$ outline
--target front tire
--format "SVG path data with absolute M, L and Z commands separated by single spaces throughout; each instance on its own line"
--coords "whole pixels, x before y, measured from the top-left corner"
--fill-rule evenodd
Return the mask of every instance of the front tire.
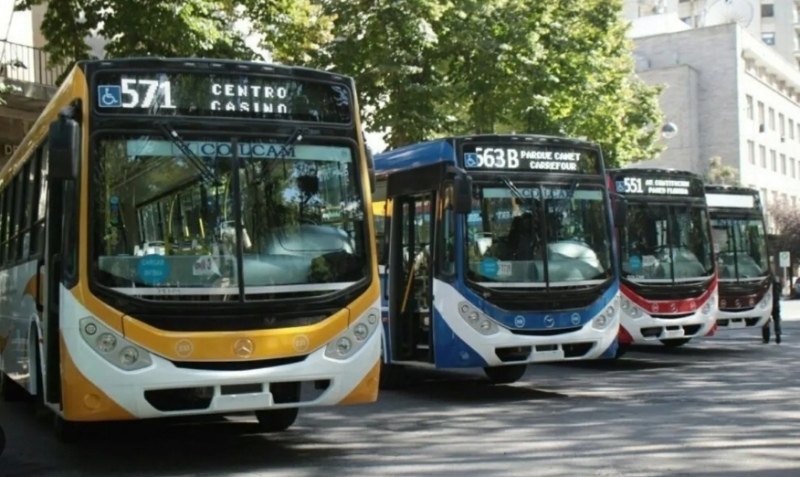
M 299 408 L 287 408 L 283 409 L 260 411 L 256 411 L 255 415 L 258 421 L 259 430 L 264 433 L 272 433 L 285 431 L 295 423 L 299 413 Z
M 677 348 L 683 346 L 688 343 L 691 339 L 670 339 L 666 340 L 660 340 L 663 345 L 668 348 Z
M 490 367 L 485 367 L 484 372 L 493 384 L 510 384 L 517 381 L 523 377 L 527 369 L 527 364 L 517 364 L 519 365 L 514 365 Z
M 77 422 L 65 420 L 62 416 L 54 413 L 53 424 L 53 430 L 56 437 L 62 444 L 74 444 L 80 441 L 85 430 L 85 424 Z
M 2 371 L 0 371 L 0 393 L 4 402 L 20 402 L 29 399 L 29 395 L 25 389 L 10 378 Z

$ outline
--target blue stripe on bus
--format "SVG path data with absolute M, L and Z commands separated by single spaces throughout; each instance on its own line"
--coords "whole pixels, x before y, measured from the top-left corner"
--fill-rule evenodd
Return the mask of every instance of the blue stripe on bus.
M 616 355 L 617 351 L 619 347 L 619 343 L 616 337 L 611 344 L 597 359 L 614 359 Z
M 587 308 L 562 311 L 534 312 L 517 311 L 513 312 L 503 310 L 490 303 L 464 284 L 459 282 L 454 284 L 461 295 L 487 315 L 510 329 L 532 330 L 572 328 L 584 325 L 601 313 L 619 291 L 619 283 L 615 282 Z M 576 314 L 579 319 L 573 319 Z
M 487 362 L 477 352 L 461 339 L 456 334 L 447 323 L 439 311 L 434 307 L 433 312 L 434 340 L 435 344 L 434 349 L 434 360 L 436 368 L 468 368 L 483 367 L 487 366 Z

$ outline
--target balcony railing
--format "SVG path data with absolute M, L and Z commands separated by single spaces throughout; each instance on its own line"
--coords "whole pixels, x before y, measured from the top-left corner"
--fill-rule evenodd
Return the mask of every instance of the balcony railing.
M 56 81 L 66 68 L 62 66 L 52 68 L 48 66 L 48 53 L 39 48 L 9 42 L 5 40 L 0 40 L 0 78 L 49 86 L 56 86 Z

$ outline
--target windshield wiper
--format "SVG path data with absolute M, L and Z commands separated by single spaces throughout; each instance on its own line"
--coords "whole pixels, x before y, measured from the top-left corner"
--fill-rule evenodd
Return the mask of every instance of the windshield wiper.
M 203 179 L 207 182 L 217 186 L 221 185 L 215 174 L 210 171 L 201 160 L 188 146 L 174 128 L 173 128 L 165 122 L 160 122 L 156 124 L 162 132 L 162 134 L 170 140 L 187 158 L 191 165 L 197 169 Z
M 507 176 L 501 176 L 501 179 L 504 183 L 518 199 L 523 200 L 521 201 L 527 200 L 519 190 Z
M 285 156 L 289 147 L 298 143 L 303 140 L 303 134 L 307 132 L 307 130 L 302 128 L 296 128 L 286 141 L 281 147 L 281 149 L 278 154 L 281 156 Z
M 556 209 L 556 213 L 559 214 L 565 209 L 567 205 L 567 201 L 571 200 L 576 190 L 580 183 L 579 179 L 575 179 L 570 183 L 570 188 L 566 196 L 562 200 L 564 201 Z

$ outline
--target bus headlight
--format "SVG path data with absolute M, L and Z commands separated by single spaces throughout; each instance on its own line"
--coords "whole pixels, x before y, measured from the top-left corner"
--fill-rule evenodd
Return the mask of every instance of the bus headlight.
M 606 329 L 614 323 L 616 319 L 616 313 L 617 311 L 614 305 L 617 304 L 617 300 L 614 300 L 611 305 L 607 307 L 598 315 L 592 320 L 592 327 L 598 330 L 602 330 Z
M 146 368 L 152 364 L 150 353 L 144 349 L 132 343 L 93 317 L 85 317 L 79 321 L 80 333 L 85 342 L 97 353 L 107 361 L 118 368 L 127 371 L 131 371 Z
M 359 351 L 380 326 L 379 311 L 371 307 L 366 313 L 361 316 L 344 331 L 326 345 L 325 356 L 328 358 L 338 360 L 345 360 L 349 358 Z
M 467 302 L 460 302 L 458 306 L 459 313 L 461 316 L 474 330 L 483 335 L 491 335 L 499 332 L 499 328 L 495 321 L 475 308 Z
M 771 290 L 768 290 L 764 297 L 759 304 L 759 305 L 762 309 L 766 309 L 769 305 L 770 304 L 772 299 Z
M 711 305 L 710 301 L 708 302 L 706 302 L 701 309 L 702 314 L 707 315 L 710 313 L 711 309 Z

